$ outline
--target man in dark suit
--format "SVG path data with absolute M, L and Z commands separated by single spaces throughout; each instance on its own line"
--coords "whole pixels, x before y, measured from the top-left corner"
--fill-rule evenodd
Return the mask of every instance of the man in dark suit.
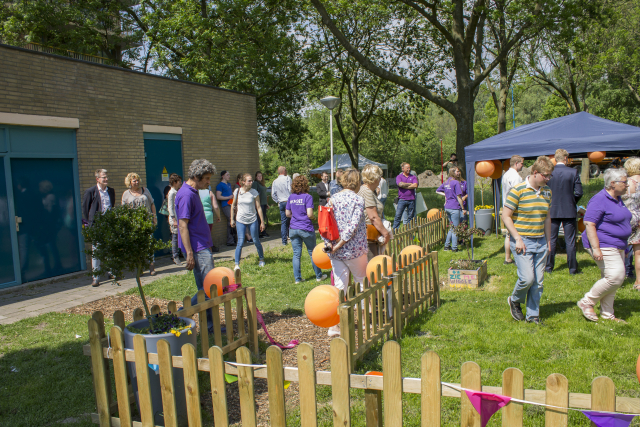
M 82 205 L 83 225 L 89 227 L 93 224 L 96 213 L 103 213 L 115 206 L 115 193 L 114 189 L 108 186 L 108 177 L 106 169 L 96 169 L 95 174 L 97 185 L 89 188 L 84 192 Z M 97 270 L 100 266 L 100 261 L 92 257 L 92 270 Z M 99 286 L 99 276 L 94 275 L 92 284 L 93 288 Z M 110 273 L 109 278 L 113 277 Z
M 564 229 L 567 257 L 567 262 L 570 274 L 580 274 L 577 268 L 576 251 L 576 231 L 577 227 L 576 216 L 577 211 L 576 206 L 583 193 L 580 176 L 577 170 L 566 165 L 568 158 L 568 151 L 559 148 L 555 153 L 556 165 L 551 178 L 547 185 L 552 189 L 552 198 L 550 211 L 551 223 L 550 250 L 546 266 L 546 272 L 553 272 L 555 261 L 556 246 L 560 224 Z
M 316 190 L 319 197 L 319 206 L 326 206 L 328 202 L 328 198 L 330 197 L 329 182 L 328 180 L 329 176 L 327 172 L 322 172 L 322 181 L 316 185 Z

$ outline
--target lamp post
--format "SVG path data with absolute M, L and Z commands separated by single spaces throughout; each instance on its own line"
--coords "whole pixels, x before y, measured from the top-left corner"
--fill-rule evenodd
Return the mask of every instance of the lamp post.
M 340 98 L 330 96 L 322 99 L 320 101 L 324 106 L 330 110 L 330 144 L 331 166 L 331 180 L 335 179 L 334 178 L 334 164 L 333 143 L 332 110 L 338 106 L 339 106 L 341 101 Z

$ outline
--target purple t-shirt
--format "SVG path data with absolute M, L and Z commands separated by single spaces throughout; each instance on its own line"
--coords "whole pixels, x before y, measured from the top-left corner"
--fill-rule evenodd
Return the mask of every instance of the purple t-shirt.
M 303 192 L 302 194 L 291 194 L 288 199 L 286 205 L 286 210 L 290 210 L 292 214 L 290 225 L 290 229 L 301 230 L 311 232 L 315 232 L 313 225 L 306 212 L 307 208 L 313 209 L 314 205 L 312 196 Z
M 468 194 L 467 187 L 467 181 L 462 181 L 460 182 L 460 186 L 462 193 L 462 197 L 463 197 Z M 463 209 L 465 209 L 466 211 L 467 205 L 467 201 L 466 198 L 463 202 Z
M 440 192 L 444 192 L 446 199 L 445 206 L 444 204 L 445 209 L 462 210 L 456 196 L 462 197 L 463 194 L 460 182 L 454 179 L 448 179 L 435 191 Z
M 415 189 L 405 189 L 398 186 L 398 197 L 403 200 L 415 200 Z M 407 178 L 403 173 L 402 173 L 397 176 L 396 181 L 396 185 L 402 182 L 411 184 L 418 183 L 418 178 L 410 174 Z
M 178 220 L 183 219 L 188 219 L 189 221 L 187 226 L 189 234 L 191 246 L 194 253 L 210 248 L 213 246 L 211 235 L 202 203 L 198 191 L 189 185 L 185 183 L 176 194 L 175 203 L 176 217 Z M 178 240 L 180 249 L 186 254 L 186 250 L 182 241 L 179 227 L 178 230 Z
M 595 223 L 600 246 L 600 248 L 610 248 L 625 249 L 627 246 L 627 241 L 632 232 L 630 222 L 632 215 L 620 198 L 615 199 L 604 189 L 592 197 L 588 204 L 586 212 L 584 217 L 584 221 Z M 588 249 L 591 247 L 585 230 L 582 234 L 583 246 Z

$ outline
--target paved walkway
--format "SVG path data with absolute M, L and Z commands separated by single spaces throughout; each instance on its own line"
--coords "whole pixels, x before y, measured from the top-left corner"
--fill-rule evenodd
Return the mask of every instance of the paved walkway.
M 124 280 L 120 281 L 121 286 L 116 286 L 104 281 L 99 287 L 91 287 L 91 278 L 83 272 L 66 276 L 38 281 L 14 290 L 8 289 L 0 293 L 0 324 L 10 324 L 26 318 L 50 312 L 60 311 L 120 293 L 136 286 L 135 275 L 131 273 L 127 273 Z M 175 265 L 169 256 L 157 258 L 155 263 L 156 276 L 150 276 L 147 271 L 140 279 L 143 285 L 170 275 L 186 274 L 187 270 L 182 266 Z M 282 246 L 278 230 L 269 230 L 271 237 L 261 240 L 264 249 Z M 227 261 L 233 259 L 235 247 L 224 247 L 219 252 L 214 254 L 214 260 Z M 243 246 L 243 258 L 257 252 L 254 244 Z

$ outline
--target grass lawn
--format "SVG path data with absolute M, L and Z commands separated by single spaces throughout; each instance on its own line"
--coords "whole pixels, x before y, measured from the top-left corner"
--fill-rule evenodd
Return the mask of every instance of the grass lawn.
M 555 273 L 545 276 L 545 288 L 541 303 L 542 326 L 512 321 L 506 301 L 516 280 L 515 266 L 503 266 L 502 238 L 491 236 L 476 239 L 476 258 L 488 259 L 489 278 L 480 290 L 442 290 L 440 309 L 415 320 L 404 332 L 402 340 L 403 376 L 419 377 L 421 355 L 428 350 L 435 350 L 441 356 L 443 381 L 460 382 L 460 366 L 466 361 L 475 361 L 482 367 L 482 384 L 500 386 L 503 369 L 517 366 L 524 374 L 524 387 L 543 390 L 546 377 L 552 373 L 561 373 L 568 378 L 570 392 L 590 393 L 590 384 L 596 376 L 606 375 L 614 381 L 620 396 L 640 397 L 640 390 L 635 374 L 635 364 L 640 348 L 640 340 L 635 332 L 640 325 L 640 318 L 636 313 L 638 295 L 628 280 L 616 296 L 616 315 L 628 321 L 628 326 L 602 321 L 594 323 L 586 321 L 575 304 L 599 277 L 599 271 L 586 252 L 578 252 L 578 261 L 584 275 L 569 276 L 564 254 L 558 254 Z M 0 327 L 0 426 L 46 426 L 65 421 L 65 426 L 91 426 L 88 414 L 96 410 L 88 358 L 82 355 L 82 345 L 87 343 L 87 316 L 51 313 Z M 291 264 L 291 246 L 266 250 L 266 267 L 259 270 L 255 254 L 243 261 L 243 286 L 256 286 L 258 307 L 263 311 L 302 313 L 306 293 L 317 285 L 309 259 L 303 255 L 303 277 L 308 280 L 295 286 Z M 196 290 L 191 274 L 160 279 L 146 286 L 146 295 L 178 300 Z M 419 395 L 404 395 L 405 425 L 420 425 Z M 443 425 L 452 426 L 459 425 L 460 399 L 443 398 Z M 330 387 L 318 387 L 320 425 L 331 425 Z M 353 389 L 352 420 L 354 425 L 364 425 L 363 392 Z M 381 370 L 381 356 L 378 348 L 371 351 L 357 368 L 359 374 L 369 370 Z M 543 410 L 534 407 L 525 407 L 525 426 L 544 426 Z M 450 259 L 464 257 L 464 252 L 454 253 L 439 251 L 440 276 L 444 279 Z M 440 207 L 443 201 L 430 190 L 423 190 L 428 207 Z M 578 413 L 570 412 L 570 425 L 589 426 L 586 418 Z M 602 188 L 602 181 L 585 187 L 587 195 L 580 203 L 585 205 L 590 195 Z M 289 415 L 289 425 L 298 425 L 298 414 L 294 409 Z M 488 426 L 501 426 L 500 412 L 493 417 Z M 393 214 L 388 202 L 385 216 Z M 232 261 L 217 264 L 232 267 Z

